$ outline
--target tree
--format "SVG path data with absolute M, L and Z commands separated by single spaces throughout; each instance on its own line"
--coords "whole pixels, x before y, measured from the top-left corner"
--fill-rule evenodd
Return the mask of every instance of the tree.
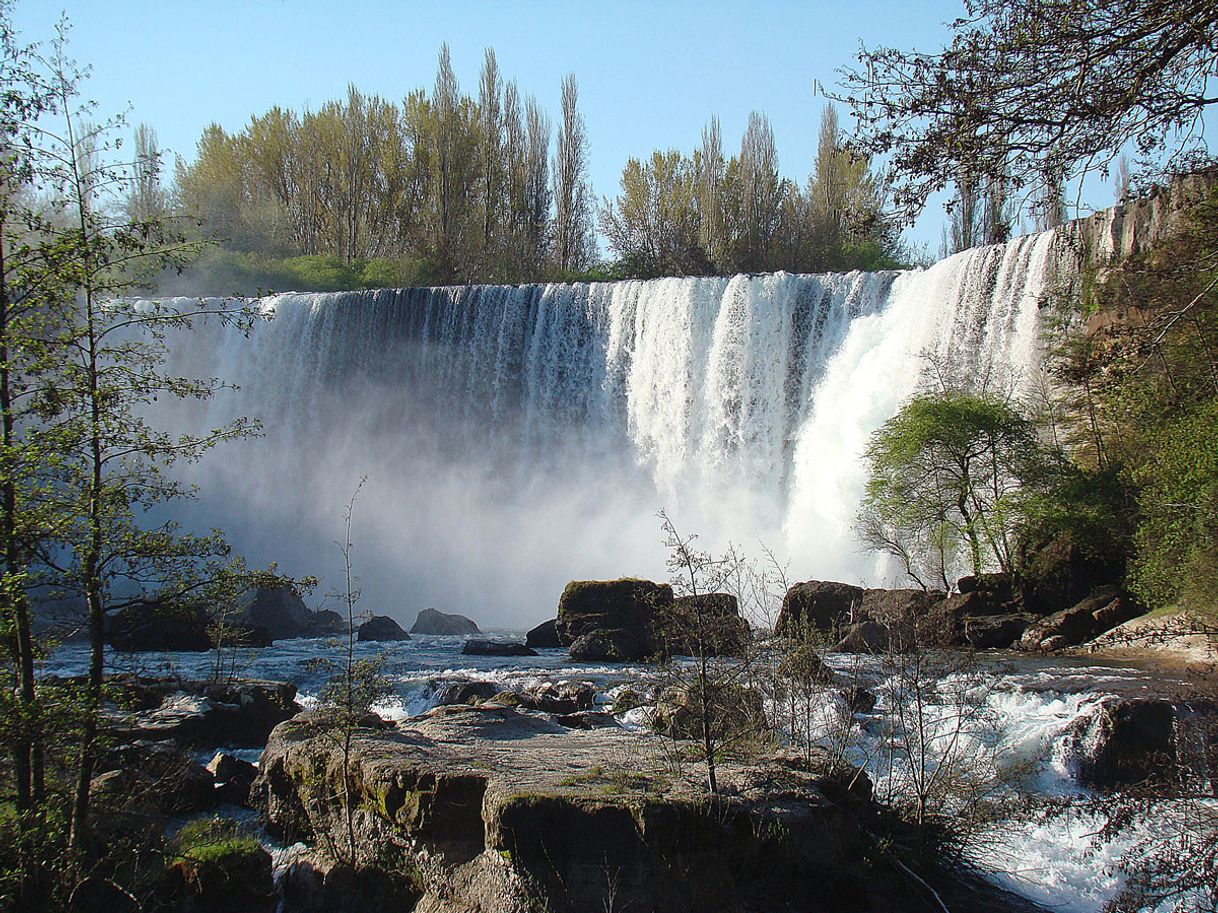
M 966 0 L 966 15 L 954 22 L 951 44 L 937 53 L 881 48 L 861 50 L 858 66 L 842 72 L 848 103 L 860 124 L 859 146 L 875 156 L 889 156 L 897 204 L 907 215 L 917 214 L 931 193 L 947 186 L 963 169 L 979 177 L 1009 176 L 1012 190 L 1038 195 L 1038 190 L 1058 180 L 1068 182 L 1094 169 L 1105 171 L 1121 152 L 1131 146 L 1145 157 L 1163 156 L 1165 168 L 1179 170 L 1203 147 L 1202 117 L 1218 100 L 1211 81 L 1218 75 L 1218 9 L 1206 0 L 1084 2 L 1074 0 Z
M 492 278 L 499 263 L 497 247 L 500 242 L 499 232 L 505 206 L 504 187 L 506 181 L 503 144 L 504 140 L 504 112 L 502 102 L 502 83 L 494 50 L 487 47 L 479 84 L 478 115 L 479 126 L 478 151 L 480 178 L 480 201 L 481 223 L 479 276 Z
M 578 86 L 574 74 L 569 74 L 562 80 L 562 123 L 558 137 L 553 171 L 555 216 L 554 221 L 554 266 L 561 276 L 587 269 L 594 259 L 595 251 L 592 229 L 592 199 L 587 177 L 587 141 L 584 120 L 578 109 Z
M 358 860 L 354 819 L 355 807 L 351 769 L 352 750 L 357 732 L 366 722 L 373 705 L 391 692 L 391 687 L 383 673 L 385 654 L 367 660 L 355 658 L 357 623 L 356 607 L 361 597 L 358 580 L 353 571 L 353 545 L 352 532 L 355 502 L 366 478 L 358 483 L 344 510 L 344 538 L 340 543 L 344 572 L 344 588 L 340 595 L 344 606 L 347 631 L 343 651 L 342 665 L 324 686 L 319 697 L 319 711 L 314 720 L 320 731 L 338 740 L 342 754 L 342 802 L 347 834 L 346 852 L 336 851 L 334 855 L 353 866 Z M 329 659 L 315 665 L 334 668 Z
M 663 667 L 665 686 L 660 696 L 659 727 L 675 739 L 694 738 L 707 773 L 707 788 L 712 795 L 718 792 L 718 764 L 727 751 L 759 736 L 764 722 L 760 693 L 748 684 L 752 653 L 748 624 L 738 614 L 738 602 L 730 599 L 726 605 L 721 591 L 741 564 L 734 552 L 717 559 L 696 547 L 696 536 L 682 536 L 664 511 L 659 514 L 669 556 L 667 563 L 675 590 L 683 597 L 664 609 L 661 619 L 660 641 L 665 660 Z M 689 666 L 673 659 L 676 654 L 692 657 Z
M 199 589 L 207 578 L 207 561 L 226 557 L 227 548 L 218 536 L 180 536 L 172 526 L 149 522 L 148 509 L 187 492 L 164 473 L 175 461 L 191 459 L 215 443 L 248 430 L 247 422 L 175 438 L 147 424 L 147 404 L 159 397 L 207 397 L 220 383 L 214 380 L 193 381 L 165 374 L 162 361 L 165 333 L 205 314 L 219 320 L 245 321 L 241 309 L 154 305 L 135 309 L 118 299 L 154 272 L 179 265 L 198 247 L 177 236 L 165 220 L 147 215 L 134 221 L 124 206 L 138 163 L 111 161 L 117 144 L 106 143 L 119 121 L 89 124 L 92 106 L 80 102 L 81 73 L 67 55 L 65 22 L 45 54 L 17 46 L 3 7 L 3 149 L 0 179 L 0 400 L 5 444 L 0 460 L 5 561 L 2 597 L 6 655 L 13 660 L 12 691 L 6 693 L 4 740 L 12 756 L 19 811 L 16 840 L 23 861 L 18 894 L 30 909 L 53 903 L 69 867 L 79 877 L 89 860 L 91 779 L 101 742 L 105 615 L 135 600 L 177 598 Z M 85 683 L 77 696 L 32 677 L 35 654 L 27 589 L 36 584 L 78 597 L 86 606 L 91 660 Z
M 150 221 L 164 218 L 167 212 L 167 199 L 160 178 L 162 159 L 155 131 L 146 124 L 139 124 L 134 133 L 135 152 L 132 167 L 131 188 L 127 196 L 126 211 L 128 219 L 133 222 Z
M 758 111 L 750 114 L 746 131 L 742 139 L 739 157 L 728 165 L 725 181 L 729 200 L 729 224 L 734 230 L 732 249 L 735 270 L 750 272 L 769 268 L 772 242 L 779 223 L 781 205 L 784 193 L 784 184 L 779 174 L 777 155 L 772 130 L 766 117 Z
M 222 384 L 216 379 L 197 381 L 165 374 L 163 367 L 165 333 L 206 315 L 222 321 L 248 321 L 249 315 L 241 309 L 155 304 L 136 310 L 113 301 L 149 271 L 178 265 L 196 248 L 173 234 L 164 222 L 115 220 L 102 203 L 106 195 L 122 192 L 126 167 L 105 162 L 108 125 L 85 125 L 78 96 L 81 75 L 66 53 L 66 27 L 62 25 L 43 66 L 62 128 L 58 132 L 40 125 L 31 129 L 41 142 L 39 182 L 56 200 L 62 226 L 45 225 L 45 241 L 59 252 L 52 268 L 37 276 L 42 302 L 58 316 L 49 342 L 58 357 L 55 371 L 40 377 L 38 423 L 31 429 L 60 455 L 50 467 L 45 499 L 55 523 L 39 539 L 39 562 L 56 574 L 56 584 L 81 596 L 87 608 L 91 658 L 81 709 L 82 722 L 71 806 L 70 848 L 79 855 L 89 828 L 90 786 L 98 751 L 105 660 L 104 624 L 107 613 L 131 598 L 119 595 L 125 588 L 157 593 L 160 598 L 179 596 L 203 585 L 199 562 L 227 556 L 227 547 L 218 536 L 180 536 L 171 525 L 147 526 L 147 510 L 190 491 L 164 472 L 177 461 L 193 459 L 219 442 L 249 432 L 246 420 L 199 434 L 172 436 L 147 424 L 144 407 L 158 397 L 207 398 Z
M 872 174 L 870 160 L 848 144 L 841 135 L 836 107 L 829 105 L 823 110 L 819 133 L 817 156 L 807 189 L 808 211 L 813 241 L 810 268 L 820 271 L 858 268 L 854 248 L 870 239 L 887 246 L 888 222 L 883 212 L 884 192 L 881 182 Z
M 633 276 L 646 277 L 665 275 L 696 275 L 708 273 L 711 268 L 700 242 L 701 222 L 697 199 L 697 164 L 686 159 L 675 149 L 665 153 L 655 152 L 645 163 L 633 158 L 628 161 L 621 178 L 622 191 L 614 201 L 606 200 L 600 215 L 602 229 L 611 247 Z
M 716 115 L 712 117 L 702 132 L 699 154 L 696 158 L 697 182 L 697 201 L 700 218 L 699 229 L 702 249 L 716 269 L 721 271 L 726 260 L 726 243 L 723 206 L 723 186 L 725 167 L 719 121 Z
M 1008 401 L 989 395 L 950 391 L 916 396 L 874 434 L 865 453 L 870 474 L 856 529 L 866 545 L 899 559 L 906 573 L 925 589 L 931 582 L 950 590 L 949 574 L 956 569 L 958 544 L 965 544 L 968 568 L 979 574 L 992 565 L 1007 573 L 1015 569 L 1014 535 L 1021 520 L 1021 502 L 1026 487 L 1039 481 L 1042 464 L 1034 427 Z

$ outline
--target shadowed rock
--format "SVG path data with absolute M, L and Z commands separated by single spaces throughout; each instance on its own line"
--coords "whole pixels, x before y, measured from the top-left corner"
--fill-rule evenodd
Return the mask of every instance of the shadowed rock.
M 464 635 L 481 633 L 477 624 L 463 615 L 444 613 L 432 608 L 427 608 L 420 611 L 410 633 L 415 634 L 438 635 Z

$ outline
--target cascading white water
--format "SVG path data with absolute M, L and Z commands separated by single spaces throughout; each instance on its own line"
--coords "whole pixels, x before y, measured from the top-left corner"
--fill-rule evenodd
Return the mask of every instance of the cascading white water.
M 233 331 L 202 328 L 172 341 L 172 369 L 230 379 L 241 387 L 204 406 L 206 415 L 176 407 L 172 421 L 193 422 L 240 414 L 260 418 L 265 436 L 217 451 L 194 471 L 204 495 L 187 522 L 221 526 L 250 558 L 299 574 L 333 570 L 342 508 L 360 477 L 369 476 L 356 511 L 357 566 L 364 579 L 368 608 L 409 618 L 427 604 L 472 615 L 485 623 L 518 626 L 548 617 L 566 579 L 626 575 L 664 576 L 656 511 L 666 507 L 683 532 L 699 531 L 706 546 L 764 543 L 789 558 L 794 576 L 880 582 L 886 571 L 859 553 L 850 528 L 865 479 L 860 457 L 868 436 L 928 379 L 927 364 L 970 380 L 1027 385 L 1039 366 L 1037 309 L 1055 253 L 1052 233 L 962 253 L 921 271 L 833 275 L 772 275 L 511 287 L 476 287 L 273 296 L 262 303 L 275 318 L 246 338 Z

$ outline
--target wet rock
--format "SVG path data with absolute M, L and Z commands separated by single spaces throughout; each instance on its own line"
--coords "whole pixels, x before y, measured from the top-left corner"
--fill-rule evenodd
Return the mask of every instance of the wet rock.
M 869 714 L 874 710 L 878 699 L 873 692 L 866 688 L 856 685 L 848 688 L 842 692 L 843 697 L 852 713 Z
M 435 702 L 437 706 L 456 704 L 473 704 L 495 697 L 501 690 L 497 684 L 487 681 L 474 681 L 470 682 L 451 682 L 432 686 L 435 693 Z
M 372 616 L 369 620 L 359 625 L 358 632 L 358 638 L 359 642 L 374 641 L 404 641 L 410 639 L 410 635 L 393 619 L 387 616 Z
M 964 619 L 964 638 L 970 646 L 976 649 L 1007 649 L 1018 643 L 1029 626 L 1037 620 L 1036 616 L 1024 613 L 1018 614 L 998 614 Z
M 461 653 L 467 655 L 494 656 L 534 656 L 538 655 L 534 650 L 523 644 L 515 642 L 486 640 L 466 640 L 463 645 Z
M 526 645 L 533 648 L 557 648 L 562 646 L 557 633 L 555 620 L 549 620 L 531 629 L 526 636 Z
M 477 624 L 463 615 L 444 613 L 432 608 L 426 608 L 419 612 L 416 621 L 410 630 L 411 634 L 444 635 L 458 635 L 477 634 L 481 633 Z
M 1068 534 L 1062 534 L 1034 550 L 1023 562 L 1024 569 L 1020 583 L 1020 595 L 1026 611 L 1044 615 L 1058 612 L 1081 601 L 1098 588 L 1111 585 L 1121 578 L 1122 569 L 1118 562 L 1093 555 L 1083 548 Z
M 365 866 L 358 869 L 333 861 L 319 851 L 299 855 L 285 867 L 280 882 L 285 908 L 290 913 L 366 913 L 370 911 L 400 911 L 413 910 L 420 896 L 408 873 L 392 873 L 378 867 Z
M 321 637 L 345 635 L 348 629 L 348 624 L 346 619 L 336 611 L 328 610 L 312 611 L 309 626 L 306 637 Z
M 1081 785 L 1106 791 L 1145 784 L 1172 792 L 1180 775 L 1187 779 L 1189 772 L 1204 774 L 1208 770 L 1210 743 L 1218 708 L 1208 702 L 1179 702 L 1156 698 L 1112 699 L 1100 701 L 1090 714 L 1076 721 L 1064 741 L 1068 766 Z
M 207 769 L 179 752 L 145 752 L 127 752 L 128 763 L 124 766 L 109 770 L 95 777 L 92 783 L 93 794 L 100 806 L 122 812 L 128 804 L 138 809 L 140 803 L 145 803 L 165 815 L 192 813 L 213 809 L 219 801 L 214 788 L 214 779 Z
M 568 648 L 571 659 L 575 661 L 594 662 L 624 662 L 641 660 L 654 652 L 645 648 L 642 641 L 632 632 L 624 629 L 615 629 L 606 631 L 594 631 L 577 638 Z
M 717 656 L 738 654 L 748 640 L 750 631 L 747 623 L 739 614 L 738 602 L 735 596 L 727 593 L 707 593 L 694 596 L 677 597 L 659 609 L 653 627 L 661 652 L 667 655 L 690 656 L 700 655 Z
M 666 688 L 658 700 L 652 726 L 655 730 L 675 739 L 700 740 L 703 736 L 703 716 L 709 717 L 713 731 L 738 737 L 763 731 L 765 724 L 764 710 L 760 695 L 756 690 L 732 683 L 711 685 L 705 704 L 695 688 L 677 686 Z
M 568 715 L 590 710 L 595 706 L 596 690 L 592 685 L 586 683 L 566 682 L 555 683 L 546 682 L 540 685 L 521 691 L 508 691 L 497 694 L 494 699 L 497 703 L 553 714 Z
M 571 581 L 560 598 L 555 627 L 560 642 L 570 648 L 572 659 L 602 661 L 638 661 L 656 654 L 659 648 L 655 627 L 657 609 L 674 601 L 671 586 L 640 579 L 625 578 L 611 581 Z
M 178 883 L 172 888 L 182 898 L 177 908 L 186 913 L 273 913 L 278 905 L 272 874 L 272 861 L 269 853 L 250 838 L 232 838 L 198 843 L 181 849 L 170 870 L 170 878 Z
M 561 725 L 569 729 L 579 729 L 588 730 L 606 727 L 617 727 L 618 723 L 610 713 L 598 711 L 582 711 L 574 713 L 557 715 L 555 719 Z
M 156 709 L 136 713 L 115 724 L 120 737 L 133 740 L 173 741 L 183 746 L 214 747 L 225 745 L 245 747 L 261 747 L 275 726 L 294 715 L 299 709 L 295 702 L 296 687 L 290 683 L 246 680 L 230 683 L 181 683 L 181 690 L 168 695 Z
M 993 594 L 1001 599 L 1008 600 L 1014 597 L 1013 582 L 1011 574 L 1001 573 L 986 573 L 988 574 L 967 575 L 958 579 L 956 588 L 959 594 L 964 595 L 980 592 Z
M 255 587 L 247 590 L 240 600 L 240 609 L 235 620 L 253 629 L 261 629 L 273 640 L 298 638 L 308 636 L 314 619 L 298 592 L 290 587 Z
M 1020 648 L 1027 650 L 1051 651 L 1080 645 L 1143 613 L 1144 609 L 1132 596 L 1114 587 L 1104 587 L 1068 609 L 1052 614 L 1031 624 L 1020 639 Z
M 833 648 L 833 652 L 850 653 L 880 653 L 888 650 L 889 640 L 889 629 L 876 621 L 864 621 L 847 626 L 842 637 Z
M 223 752 L 217 752 L 206 768 L 211 774 L 215 782 L 215 792 L 219 801 L 245 807 L 251 807 L 250 790 L 257 776 L 257 768 L 254 764 Z
M 207 631 L 209 620 L 201 607 L 189 606 L 167 606 L 154 602 L 140 602 L 131 605 L 107 617 L 107 643 L 120 652 L 176 651 L 187 652 L 204 652 L 212 649 L 212 643 Z
M 785 595 L 775 629 L 777 633 L 794 633 L 800 624 L 808 624 L 820 630 L 829 630 L 839 625 L 853 622 L 852 613 L 861 607 L 864 590 L 859 587 L 837 582 L 823 581 L 808 581 L 793 585 Z

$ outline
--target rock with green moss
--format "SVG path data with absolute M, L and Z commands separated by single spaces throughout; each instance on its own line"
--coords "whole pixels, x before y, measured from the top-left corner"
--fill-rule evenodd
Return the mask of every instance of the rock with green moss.
M 253 836 L 241 833 L 230 823 L 217 819 L 211 820 L 201 819 L 186 825 L 176 838 L 177 853 L 170 866 L 169 880 L 181 898 L 180 909 L 187 913 L 258 913 L 275 911 L 277 899 L 272 876 L 271 856 Z
M 317 732 L 307 713 L 277 728 L 264 754 L 256 787 L 271 831 L 285 841 L 344 848 L 348 841 L 343 781 L 353 784 L 350 809 L 357 836 L 349 862 L 356 869 L 372 869 L 421 894 L 414 913 L 641 910 L 665 913 L 747 913 L 781 910 L 797 913 L 914 910 L 906 876 L 881 863 L 866 832 L 876 812 L 864 790 L 851 792 L 817 775 L 796 759 L 779 754 L 747 762 L 725 756 L 719 769 L 720 795 L 708 796 L 698 764 L 674 768 L 672 740 L 615 728 L 566 728 L 550 718 L 493 702 L 446 706 L 398 723 L 391 731 L 358 731 L 345 772 L 341 746 Z M 302 868 L 303 890 L 321 891 L 326 879 Z M 1031 908 L 975 904 L 952 908 L 999 911 Z
M 560 597 L 555 627 L 559 642 L 569 648 L 572 658 L 577 660 L 622 662 L 643 660 L 658 653 L 660 648 L 656 627 L 658 608 L 672 604 L 673 594 L 671 586 L 633 577 L 607 581 L 570 581 Z

